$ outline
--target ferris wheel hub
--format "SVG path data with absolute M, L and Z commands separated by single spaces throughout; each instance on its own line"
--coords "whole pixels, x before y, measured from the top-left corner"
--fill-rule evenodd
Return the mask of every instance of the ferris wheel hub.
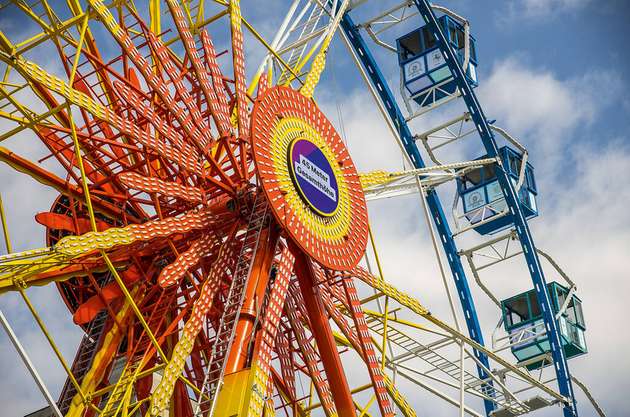
M 289 87 L 273 87 L 256 101 L 252 114 L 252 139 L 253 155 L 262 186 L 275 218 L 301 250 L 328 269 L 343 270 L 355 267 L 365 251 L 368 231 L 366 203 L 357 172 L 348 152 L 338 133 L 312 100 Z

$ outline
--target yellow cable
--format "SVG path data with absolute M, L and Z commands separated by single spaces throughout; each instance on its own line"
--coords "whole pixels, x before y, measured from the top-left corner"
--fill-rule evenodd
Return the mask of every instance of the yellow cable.
M 368 410 L 373 403 L 376 398 L 376 396 L 377 395 L 373 394 L 368 402 L 365 406 L 365 407 L 361 409 L 361 412 L 359 416 L 357 417 L 363 417 L 367 414 Z
M 7 251 L 7 253 L 11 253 L 13 252 L 9 234 L 6 218 L 1 193 L 0 195 L 0 216 L 2 223 L 3 233 L 5 244 Z

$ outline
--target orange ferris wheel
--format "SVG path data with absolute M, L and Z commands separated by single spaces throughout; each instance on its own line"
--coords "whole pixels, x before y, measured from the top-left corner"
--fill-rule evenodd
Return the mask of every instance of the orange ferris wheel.
M 313 99 L 334 36 L 353 1 L 293 3 L 274 41 L 266 41 L 241 13 L 239 0 L 191 1 L 153 0 L 141 5 L 132 1 L 72 0 L 62 3 L 40 0 L 30 5 L 15 0 L 0 11 L 16 22 L 29 21 L 24 33 L 0 33 L 0 67 L 4 74 L 0 90 L 1 142 L 30 132 L 29 140 L 36 140 L 41 158 L 0 146 L 0 161 L 57 193 L 48 211 L 38 213 L 34 219 L 46 229 L 45 247 L 13 253 L 5 214 L 0 203 L 7 254 L 0 256 L 0 292 L 19 292 L 65 373 L 66 382 L 55 399 L 30 363 L 24 347 L 15 342 L 50 407 L 41 412 L 59 417 L 168 416 L 335 416 L 394 415 L 415 416 L 413 390 L 399 381 L 408 380 L 466 413 L 465 395 L 515 416 L 537 408 L 506 389 L 505 375 L 511 375 L 527 388 L 551 398 L 549 404 L 570 404 L 566 396 L 455 326 L 435 317 L 413 297 L 385 280 L 369 224 L 366 197 L 413 189 L 422 194 L 441 183 L 498 161 L 496 157 L 396 172 L 360 173 L 339 133 Z M 65 359 L 53 334 L 29 297 L 30 289 L 53 284 L 83 335 L 74 360 Z M 451 395 L 426 386 L 404 365 L 413 359 L 438 372 Z M 261 65 L 246 77 L 246 38 L 265 52 Z M 436 172 L 444 176 L 427 186 L 420 184 Z M 53 54 L 54 66 L 37 58 Z M 493 375 L 488 360 L 503 370 Z

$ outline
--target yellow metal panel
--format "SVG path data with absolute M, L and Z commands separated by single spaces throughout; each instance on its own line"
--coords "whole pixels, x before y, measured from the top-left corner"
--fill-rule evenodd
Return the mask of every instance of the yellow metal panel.
M 245 369 L 238 372 L 230 374 L 225 376 L 223 385 L 218 395 L 214 415 L 216 417 L 231 417 L 243 415 L 251 393 L 250 387 L 251 383 L 250 379 L 251 373 L 251 369 Z

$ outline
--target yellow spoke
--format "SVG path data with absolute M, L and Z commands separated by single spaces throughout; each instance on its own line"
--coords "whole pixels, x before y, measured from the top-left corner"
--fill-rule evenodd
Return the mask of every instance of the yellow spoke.
M 335 17 L 329 26 L 327 34 L 321 46 L 320 50 L 314 59 L 304 84 L 299 91 L 305 96 L 311 98 L 323 72 L 329 47 L 335 32 L 340 23 L 344 13 L 349 3 L 349 0 L 345 0 L 343 2 L 336 12 Z

